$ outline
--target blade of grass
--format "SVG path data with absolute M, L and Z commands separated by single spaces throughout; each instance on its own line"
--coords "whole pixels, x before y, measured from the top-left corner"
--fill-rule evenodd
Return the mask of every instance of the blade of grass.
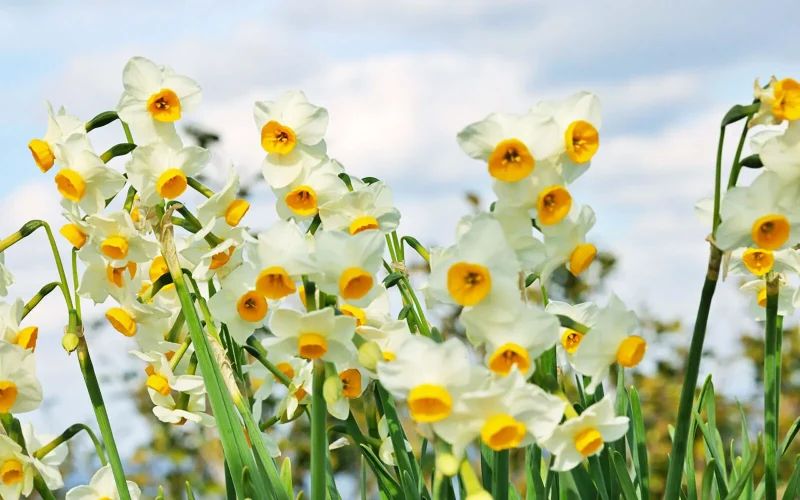
M 617 479 L 621 489 L 623 498 L 626 500 L 638 500 L 627 467 L 625 459 L 620 453 L 613 451 L 613 458 Z

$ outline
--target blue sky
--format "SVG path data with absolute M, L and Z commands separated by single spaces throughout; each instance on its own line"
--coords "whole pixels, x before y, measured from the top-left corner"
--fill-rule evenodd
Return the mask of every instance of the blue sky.
M 160 1 L 106 2 L 5 1 L 0 9 L 0 93 L 1 209 L 0 231 L 8 235 L 33 216 L 60 224 L 57 193 L 50 176 L 40 174 L 30 159 L 26 142 L 45 133 L 45 98 L 86 119 L 115 106 L 122 89 L 121 70 L 129 56 L 143 55 L 195 78 L 204 88 L 204 104 L 186 121 L 212 127 L 224 136 L 213 160 L 220 170 L 231 159 L 242 174 L 257 174 L 262 156 L 252 118 L 252 103 L 298 87 L 330 111 L 329 152 L 357 176 L 374 175 L 390 182 L 404 217 L 400 230 L 429 245 L 451 243 L 456 219 L 468 210 L 462 195 L 467 189 L 482 194 L 488 206 L 492 194 L 485 167 L 461 154 L 454 137 L 460 128 L 495 110 L 523 112 L 540 99 L 565 97 L 580 89 L 598 93 L 605 109 L 600 150 L 590 170 L 575 188 L 575 196 L 594 207 L 599 221 L 592 234 L 601 247 L 617 253 L 622 260 L 612 287 L 627 302 L 668 317 L 693 318 L 707 255 L 704 229 L 693 216 L 693 202 L 711 193 L 718 121 L 731 104 L 749 102 L 755 77 L 798 76 L 796 24 L 800 5 L 789 0 L 758 4 L 743 1 L 586 1 L 461 0 L 252 2 Z M 37 356 L 49 406 L 34 417 L 55 433 L 67 424 L 54 417 L 68 407 L 79 419 L 91 416 L 76 363 L 59 350 L 61 304 L 51 296 L 32 317 L 43 325 Z M 7 252 L 7 261 L 18 276 L 14 293 L 27 298 L 54 276 L 41 238 Z M 89 333 L 101 370 L 109 373 L 130 346 L 107 331 Z M 725 283 L 712 315 L 740 318 L 744 305 L 733 283 Z M 266 194 L 252 209 L 250 221 L 273 219 L 272 199 Z M 92 138 L 99 151 L 122 139 L 119 129 L 111 127 Z M 712 318 L 712 338 L 724 339 L 737 324 Z M 735 342 L 716 342 L 722 355 L 735 354 Z M 127 387 L 113 387 L 108 396 L 122 402 Z M 119 422 L 130 409 L 122 403 L 115 412 Z M 125 433 L 134 440 L 135 424 L 125 421 Z

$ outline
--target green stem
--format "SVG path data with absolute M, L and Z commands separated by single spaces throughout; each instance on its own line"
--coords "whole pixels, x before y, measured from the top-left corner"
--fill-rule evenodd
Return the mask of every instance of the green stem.
M 713 214 L 713 223 L 712 236 L 716 236 L 716 231 L 721 221 L 720 214 L 721 192 L 722 159 L 725 132 L 725 128 L 723 125 L 720 129 L 716 160 L 715 181 L 714 203 Z
M 427 337 L 431 337 L 431 331 L 422 307 L 420 302 L 418 299 L 416 294 L 407 277 L 403 276 L 401 282 L 404 286 L 414 306 L 414 313 L 416 317 L 418 326 L 421 334 Z
M 777 445 L 778 435 L 777 414 L 779 391 L 777 373 L 777 333 L 777 317 L 779 294 L 779 279 L 776 273 L 772 272 L 767 275 L 767 294 L 765 340 L 765 355 L 764 374 L 765 396 L 764 406 L 765 412 L 765 470 L 764 475 L 766 500 L 773 500 L 777 499 Z
M 76 313 L 78 318 L 82 318 L 81 312 L 81 308 L 80 297 L 78 293 L 79 284 L 79 280 L 77 262 L 77 255 L 78 249 L 73 246 L 72 253 L 72 263 L 73 284 L 75 307 Z
M 59 282 L 51 282 L 41 288 L 39 292 L 26 303 L 23 309 L 21 319 L 24 319 L 31 311 L 34 308 L 40 303 L 43 298 L 49 294 L 52 290 L 61 285 Z
M 213 191 L 195 179 L 190 176 L 187 180 L 188 185 L 201 194 L 207 198 L 209 198 L 215 194 Z
M 170 369 L 174 372 L 183 357 L 191 344 L 191 336 L 187 335 L 183 342 L 175 353 L 170 361 Z M 190 361 L 195 362 L 196 367 L 196 358 L 194 355 Z
M 745 121 L 741 135 L 738 144 L 731 170 L 727 187 L 728 190 L 736 186 L 739 174 L 742 166 L 740 161 L 743 148 L 749 128 L 748 123 L 752 115 L 748 115 Z
M 134 201 L 136 193 L 136 189 L 132 186 L 130 186 L 122 209 L 129 213 L 132 211 Z
M 130 130 L 128 124 L 121 120 L 120 119 L 122 126 L 127 142 L 133 145 L 134 141 Z
M 47 444 L 43 446 L 33 453 L 33 457 L 40 460 L 60 445 L 65 443 L 81 431 L 85 431 L 91 439 L 94 445 L 97 455 L 103 466 L 107 465 L 107 461 L 105 455 L 102 445 L 92 430 L 84 424 L 78 423 L 69 427 L 60 435 Z
M 311 422 L 311 462 L 310 466 L 311 476 L 311 500 L 326 500 L 326 457 L 327 447 L 326 428 L 327 410 L 323 394 L 323 387 L 325 376 L 325 369 L 323 360 L 316 360 L 314 365 L 312 395 Z
M 185 317 L 182 310 L 178 314 L 174 323 L 171 327 L 167 335 L 167 342 L 177 342 L 180 336 L 180 332 L 181 332 L 185 323 Z M 187 335 L 187 339 L 191 340 L 191 336 Z
M 292 380 L 282 372 L 272 363 L 266 359 L 266 353 L 262 346 L 251 336 L 247 341 L 247 345 L 245 348 L 250 355 L 252 356 L 271 372 L 281 383 L 287 387 L 291 384 Z
M 778 423 L 780 422 L 780 398 L 782 387 L 782 355 L 783 333 L 783 316 L 778 315 L 776 322 L 776 368 L 775 372 L 777 392 L 778 393 L 776 401 L 776 410 L 775 412 Z
M 503 450 L 501 451 L 496 451 L 493 458 L 492 477 L 493 484 L 492 489 L 493 500 L 508 500 L 509 494 L 509 450 Z

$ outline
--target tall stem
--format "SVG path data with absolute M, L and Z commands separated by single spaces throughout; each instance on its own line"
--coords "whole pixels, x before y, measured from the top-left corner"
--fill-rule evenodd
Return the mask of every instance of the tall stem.
M 323 394 L 323 387 L 325 375 L 324 362 L 316 359 L 314 366 L 312 392 L 311 427 L 311 500 L 326 500 L 326 464 L 327 446 L 326 427 L 327 409 Z
M 494 500 L 508 500 L 509 494 L 509 450 L 494 451 L 492 474 L 492 482 L 493 480 L 492 494 Z
M 778 437 L 777 414 L 779 392 L 777 372 L 778 368 L 777 359 L 778 348 L 777 331 L 777 315 L 779 295 L 779 279 L 776 273 L 772 272 L 767 275 L 767 301 L 766 310 L 764 378 L 765 392 L 764 408 L 765 414 L 765 471 L 764 475 L 766 500 L 773 500 L 777 499 L 777 443 Z

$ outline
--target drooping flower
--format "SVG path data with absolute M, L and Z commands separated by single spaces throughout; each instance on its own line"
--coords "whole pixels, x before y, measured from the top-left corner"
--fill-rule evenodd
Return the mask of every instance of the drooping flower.
M 249 336 L 257 329 L 265 325 L 269 306 L 266 297 L 256 290 L 256 281 L 258 273 L 252 263 L 245 262 L 221 280 L 221 289 L 209 299 L 208 306 L 214 318 L 226 324 L 231 335 L 237 343 L 244 344 Z
M 97 304 L 105 302 L 109 295 L 120 296 L 138 292 L 141 288 L 141 274 L 136 263 L 131 261 L 120 267 L 113 267 L 101 253 L 96 252 L 94 248 L 85 247 L 78 252 L 79 258 L 87 265 L 77 291 L 80 296 L 90 298 Z
M 305 232 L 294 221 L 277 221 L 266 230 L 258 234 L 258 242 L 253 249 L 260 270 L 256 282 L 256 289 L 266 297 L 275 300 L 291 295 L 297 291 L 296 283 L 300 282 L 302 275 L 311 274 L 315 270 Z
M 137 301 L 134 295 L 126 293 L 124 294 L 115 294 L 115 298 L 119 301 L 118 305 L 107 309 L 105 313 L 106 319 L 115 330 L 125 336 L 134 338 L 142 349 L 148 350 L 157 346 L 164 341 L 164 332 L 169 329 L 170 312 L 154 305 Z
M 351 235 L 363 231 L 375 229 L 385 233 L 389 233 L 398 227 L 400 219 L 400 212 L 395 208 L 391 191 L 385 182 L 379 181 L 344 193 L 340 196 L 320 206 L 319 213 L 324 229 L 348 231 Z
M 38 336 L 38 327 L 34 326 L 21 327 L 21 323 L 25 305 L 22 299 L 18 298 L 11 303 L 0 302 L 0 338 L 6 342 L 18 345 L 25 349 L 30 349 L 32 353 L 35 349 Z
M 40 459 L 32 458 L 34 466 L 39 471 L 47 486 L 52 490 L 62 488 L 64 484 L 60 469 L 61 464 L 66 460 L 69 450 L 66 444 L 61 444 Z M 31 454 L 49 443 L 58 436 L 54 435 L 38 433 L 30 422 L 24 422 L 22 425 L 22 431 L 26 446 Z
M 55 182 L 59 192 L 66 199 L 76 204 L 87 214 L 91 215 L 101 212 L 105 206 L 105 200 L 115 195 L 125 185 L 125 179 L 121 173 L 109 167 L 91 150 L 86 148 L 85 142 L 77 135 L 72 135 L 63 142 L 56 145 L 59 162 L 59 169 L 55 176 Z
M 590 302 L 573 305 L 563 302 L 551 300 L 546 307 L 546 311 L 554 315 L 563 315 L 582 325 L 592 328 L 596 322 L 596 318 L 600 310 L 596 304 Z M 573 329 L 559 326 L 560 343 L 560 349 L 564 354 L 568 363 L 574 367 L 574 355 L 585 335 Z
M 66 496 L 66 500 L 119 500 L 119 494 L 110 465 L 106 465 L 97 471 L 91 479 L 89 485 L 83 485 L 75 487 L 69 490 Z M 127 481 L 127 485 L 130 496 L 132 500 L 140 500 L 141 496 L 141 489 L 132 481 Z
M 63 106 L 59 109 L 58 114 L 54 113 L 52 105 L 49 101 L 45 101 L 48 114 L 48 125 L 44 136 L 40 139 L 34 139 L 29 142 L 28 147 L 38 168 L 44 173 L 51 169 L 57 158 L 57 145 L 73 134 L 79 136 L 81 140 L 85 142 L 84 149 L 91 149 L 84 123 L 76 117 L 67 114 Z M 78 136 L 73 140 L 79 140 Z
M 749 126 L 760 125 L 777 125 L 785 120 L 792 121 L 800 119 L 800 83 L 790 77 L 779 80 L 773 75 L 765 89 L 761 86 L 757 78 L 754 83 L 754 98 L 760 101 L 759 109 L 750 121 Z
M 280 401 L 276 414 L 281 415 L 285 415 L 285 419 L 292 419 L 301 405 L 310 401 L 313 389 L 313 362 L 304 359 L 294 358 L 291 362 L 284 366 L 282 370 L 291 380 L 287 395 Z M 291 367 L 291 373 L 287 370 Z
M 153 389 L 148 386 L 148 393 L 154 406 L 153 413 L 160 421 L 176 425 L 182 425 L 189 421 L 199 424 L 205 427 L 212 427 L 216 425 L 215 419 L 206 413 L 206 396 L 204 393 L 198 394 L 188 394 L 188 398 L 184 408 L 181 407 L 180 400 L 176 401 L 172 394 L 166 395 Z
M 363 232 L 353 235 L 337 231 L 323 231 L 316 234 L 315 259 L 319 275 L 313 280 L 323 292 L 337 296 L 351 304 L 359 306 L 368 304 L 380 290 L 379 282 L 376 275 L 381 265 L 385 241 L 382 233 L 373 231 Z
M 170 359 L 166 354 L 153 351 L 149 352 L 131 351 L 131 353 L 144 362 L 148 363 L 146 370 L 148 377 L 145 384 L 150 389 L 164 396 L 168 396 L 174 391 L 196 395 L 200 395 L 205 393 L 205 385 L 202 377 L 198 375 L 186 374 L 176 376 L 170 364 Z
M 232 162 L 228 167 L 227 179 L 223 188 L 214 194 L 205 201 L 197 206 L 197 218 L 204 227 L 217 218 L 223 218 L 227 224 L 234 227 L 238 225 L 249 209 L 250 205 L 245 199 L 237 198 L 239 191 L 239 177 L 235 172 Z
M 33 353 L 17 345 L 5 342 L 0 342 L 0 413 L 11 413 L 15 414 L 28 412 L 36 409 L 40 406 L 42 399 L 42 388 L 35 372 L 35 359 Z
M 355 357 L 355 350 L 352 340 L 355 333 L 355 321 L 353 317 L 335 315 L 333 308 L 328 307 L 323 309 L 305 314 L 289 309 L 279 309 L 274 313 L 270 322 L 270 331 L 276 336 L 262 341 L 266 349 L 273 352 L 277 355 L 286 355 L 297 356 L 307 359 L 322 359 L 336 363 L 343 363 Z
M 22 447 L 5 434 L 0 436 L 0 497 L 6 500 L 17 500 L 22 496 L 27 497 L 32 491 L 36 471 L 32 459 L 23 453 Z
M 77 204 L 63 197 L 61 203 L 63 210 L 62 214 L 69 222 L 59 229 L 59 233 L 70 243 L 76 248 L 80 250 L 84 246 L 88 239 L 89 230 L 89 226 L 84 219 Z
M 149 207 L 154 206 L 164 200 L 173 200 L 178 198 L 186 191 L 188 184 L 188 178 L 199 175 L 207 164 L 210 156 L 208 150 L 197 146 L 188 146 L 180 148 L 174 148 L 162 142 L 157 142 L 135 148 L 125 167 L 131 184 L 137 191 L 140 197 L 140 204 Z

